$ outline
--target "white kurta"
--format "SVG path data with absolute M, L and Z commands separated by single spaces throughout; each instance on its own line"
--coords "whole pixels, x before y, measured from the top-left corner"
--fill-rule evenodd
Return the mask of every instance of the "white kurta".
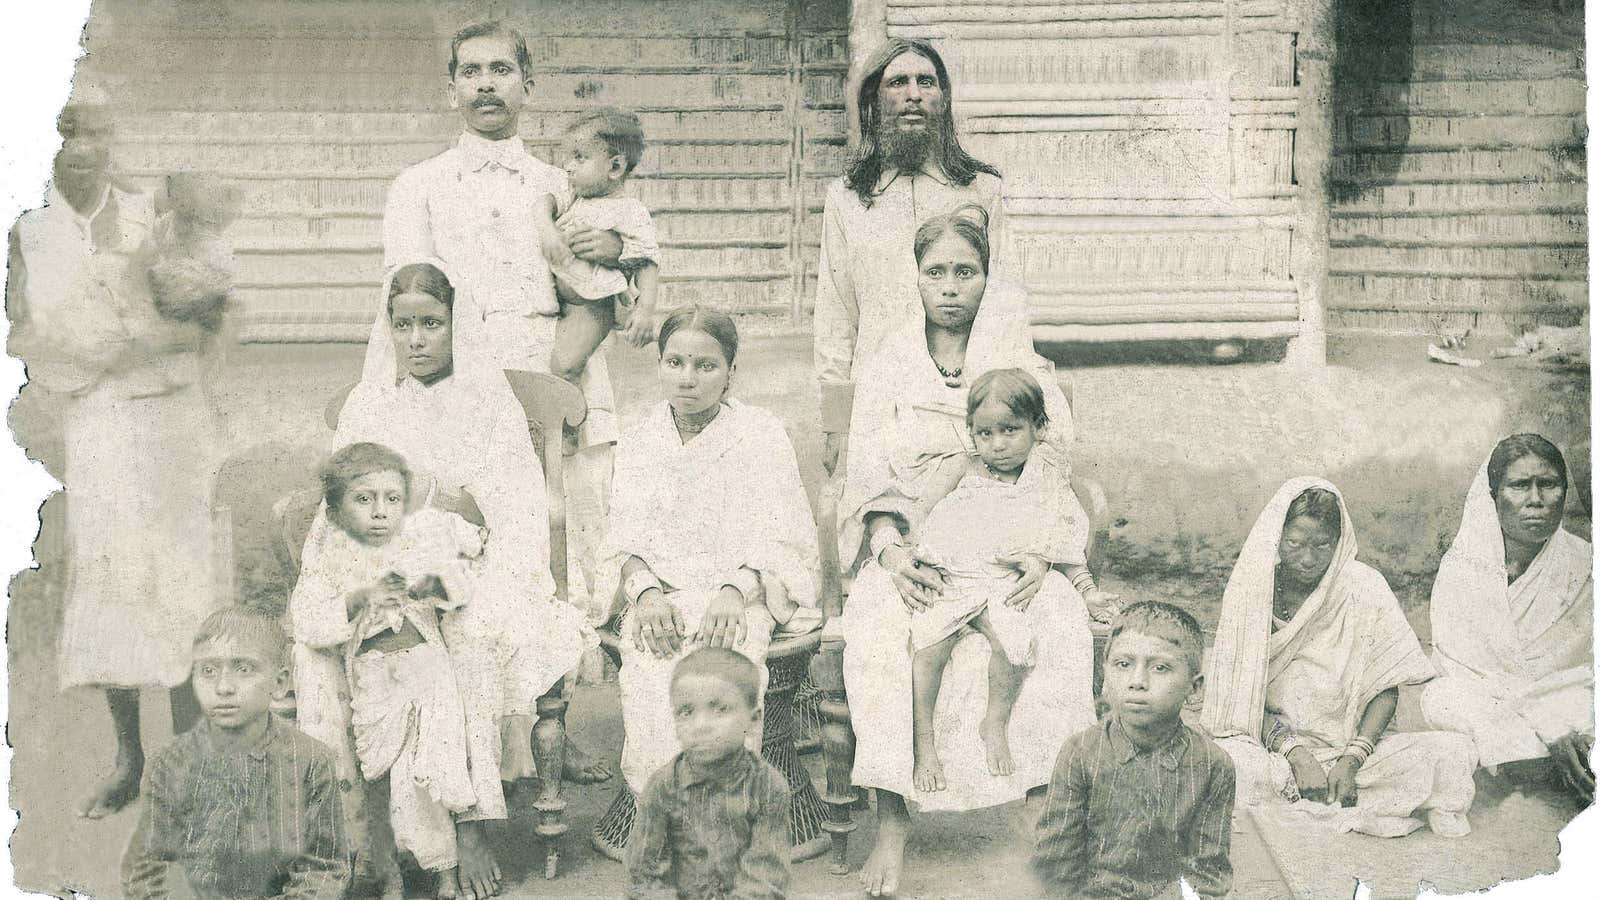
M 1285 727 L 1329 770 L 1359 731 L 1360 720 L 1372 699 L 1390 688 L 1427 681 L 1435 674 L 1382 574 L 1358 561 L 1354 528 L 1336 487 L 1319 478 L 1296 478 L 1283 485 L 1259 516 L 1235 565 L 1223 598 L 1216 640 L 1207 662 L 1204 724 L 1236 763 L 1240 800 L 1245 803 L 1298 800 L 1298 790 L 1274 729 Z M 1299 809 L 1337 819 L 1337 828 L 1385 837 L 1401 836 L 1422 826 L 1424 818 L 1437 833 L 1456 837 L 1469 831 L 1465 815 L 1475 794 L 1471 775 L 1476 764 L 1473 748 L 1457 734 L 1440 731 L 1381 735 L 1372 754 L 1356 773 L 1357 804 L 1349 810 L 1301 800 Z M 1340 497 L 1341 537 L 1327 572 L 1290 621 L 1273 625 L 1272 611 L 1279 546 L 1289 505 L 1303 492 L 1316 487 Z
M 1441 564 L 1430 601 L 1436 665 L 1443 677 L 1430 684 L 1422 696 L 1423 713 L 1431 725 L 1471 735 L 1484 766 L 1548 756 L 1547 744 L 1572 733 L 1594 735 L 1592 545 L 1562 528 L 1556 532 L 1517 581 L 1507 585 L 1503 541 L 1485 464 L 1469 490 L 1460 530 Z
M 79 215 L 53 187 L 46 207 L 26 213 L 16 225 L 7 296 L 18 326 L 11 347 L 27 362 L 30 378 L 54 394 L 62 424 L 71 557 L 58 661 L 61 686 L 177 686 L 189 678 L 192 637 L 208 611 L 231 598 L 231 534 L 224 521 L 215 524 L 211 490 L 224 452 L 217 418 L 199 382 L 204 339 L 196 325 L 170 322 L 157 315 L 139 258 L 148 248 L 154 218 L 147 197 L 110 188 L 89 216 Z
M 666 587 L 666 597 L 681 612 L 688 636 L 693 636 L 721 587 L 744 566 L 760 573 L 767 605 L 745 608 L 746 636 L 735 648 L 756 663 L 765 686 L 765 658 L 774 630 L 791 634 L 810 632 L 821 622 L 817 607 L 815 525 L 791 443 L 779 418 L 764 410 L 732 401 L 704 431 L 685 443 L 679 436 L 666 403 L 659 403 L 619 441 L 617 490 L 607 530 L 602 585 L 608 596 L 615 593 L 623 564 L 631 557 L 641 558 Z M 658 659 L 623 639 L 620 678 L 626 736 L 622 759 L 623 773 L 634 793 L 641 792 L 650 776 L 679 752 L 668 693 L 672 668 L 690 646 L 671 659 Z M 751 750 L 760 751 L 759 728 L 750 738 Z M 622 634 L 628 634 L 630 623 L 625 617 Z

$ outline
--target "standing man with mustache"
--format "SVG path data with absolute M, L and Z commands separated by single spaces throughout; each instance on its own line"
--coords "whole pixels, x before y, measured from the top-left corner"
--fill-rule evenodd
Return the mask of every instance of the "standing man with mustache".
M 991 234 L 1000 221 L 1001 183 L 998 169 L 964 152 L 957 139 L 951 106 L 952 86 L 943 59 L 927 42 L 892 37 L 870 58 L 858 88 L 859 143 L 842 176 L 827 188 L 815 307 L 815 367 L 820 386 L 825 469 L 834 474 L 850 424 L 854 371 L 877 350 L 886 334 L 920 323 L 921 311 L 911 242 L 916 229 L 924 220 L 974 203 L 989 211 Z

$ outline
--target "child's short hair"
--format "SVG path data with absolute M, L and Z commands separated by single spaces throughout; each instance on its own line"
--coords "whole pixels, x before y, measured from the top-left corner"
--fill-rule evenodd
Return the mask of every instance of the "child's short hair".
M 753 662 L 743 655 L 731 649 L 719 647 L 703 647 L 688 654 L 675 665 L 668 689 L 674 689 L 680 679 L 686 676 L 708 676 L 717 678 L 735 687 L 753 709 L 759 707 L 759 672 Z
M 625 169 L 630 174 L 640 161 L 645 145 L 645 139 L 640 120 L 634 113 L 610 106 L 605 106 L 583 112 L 565 130 L 570 134 L 585 128 L 592 129 L 597 139 L 606 145 L 608 152 L 613 155 L 622 155 L 625 159 Z
M 458 48 L 467 41 L 475 38 L 489 36 L 499 36 L 507 38 L 512 44 L 516 62 L 524 79 L 531 77 L 531 57 L 525 40 L 521 33 L 513 27 L 499 20 L 492 20 L 467 24 L 452 37 L 448 73 L 452 80 L 456 73 Z
M 330 510 L 338 509 L 350 483 L 360 477 L 377 472 L 393 471 L 400 473 L 409 493 L 412 475 L 404 457 L 384 445 L 368 442 L 358 442 L 338 450 L 324 462 L 319 471 L 324 501 Z
M 202 622 L 192 641 L 192 647 L 221 639 L 231 639 L 259 651 L 268 666 L 277 667 L 287 664 L 288 638 L 280 621 L 257 610 L 243 605 L 232 605 L 215 610 Z
M 993 399 L 1002 403 L 1015 414 L 1039 428 L 1048 423 L 1043 392 L 1037 380 L 1027 371 L 1017 368 L 989 370 L 977 378 L 970 389 L 967 405 L 967 419 L 969 426 L 976 411 L 986 400 Z
M 1149 635 L 1168 641 L 1179 649 L 1192 675 L 1200 673 L 1203 648 L 1203 636 L 1200 626 L 1191 614 L 1173 604 L 1157 601 L 1140 601 L 1129 606 L 1115 618 L 1107 648 L 1107 656 L 1122 633 L 1128 631 Z

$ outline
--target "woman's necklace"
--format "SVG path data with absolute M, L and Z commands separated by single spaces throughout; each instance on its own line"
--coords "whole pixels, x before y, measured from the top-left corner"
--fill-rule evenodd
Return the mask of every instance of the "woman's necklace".
M 669 407 L 675 426 L 684 435 L 697 434 L 705 430 L 709 425 L 719 414 L 722 407 L 720 402 L 705 410 L 697 413 L 681 413 L 675 408 Z

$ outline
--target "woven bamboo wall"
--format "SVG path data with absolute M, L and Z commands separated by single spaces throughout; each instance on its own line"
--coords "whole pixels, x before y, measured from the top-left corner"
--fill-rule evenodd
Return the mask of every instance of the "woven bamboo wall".
M 1445 3 L 1440 0 L 1376 4 L 1359 0 L 1348 5 L 1340 23 L 1339 103 L 1334 136 L 1334 198 L 1330 236 L 1329 325 L 1401 331 L 1513 328 L 1527 323 L 1573 325 L 1587 307 L 1587 239 L 1582 5 L 1563 10 L 1552 3 L 1493 0 Z
M 973 0 L 887 0 L 888 32 L 931 39 L 950 63 L 957 90 L 957 106 L 972 152 L 1000 167 L 1007 187 L 1011 258 L 1021 263 L 1040 337 L 1096 340 L 1153 337 L 1279 337 L 1297 334 L 1297 294 L 1290 266 L 1297 219 L 1293 161 L 1298 91 L 1295 78 L 1295 25 L 1280 0 L 1121 0 L 1117 2 L 977 2 Z
M 524 31 L 535 61 L 536 92 L 521 133 L 534 153 L 547 158 L 564 122 L 585 106 L 610 103 L 640 112 L 650 144 L 632 185 L 653 212 L 664 238 L 664 305 L 704 301 L 742 313 L 747 321 L 795 326 L 812 294 L 821 185 L 838 171 L 842 149 L 847 0 L 543 0 L 537 3 L 425 2 L 264 2 L 216 4 L 99 0 L 87 40 L 96 66 L 121 108 L 116 159 L 129 176 L 148 184 L 175 168 L 211 171 L 241 179 L 248 191 L 247 214 L 235 229 L 245 337 L 257 341 L 364 339 L 381 268 L 380 223 L 386 187 L 403 168 L 445 149 L 460 125 L 444 103 L 449 34 L 469 20 L 501 17 Z

